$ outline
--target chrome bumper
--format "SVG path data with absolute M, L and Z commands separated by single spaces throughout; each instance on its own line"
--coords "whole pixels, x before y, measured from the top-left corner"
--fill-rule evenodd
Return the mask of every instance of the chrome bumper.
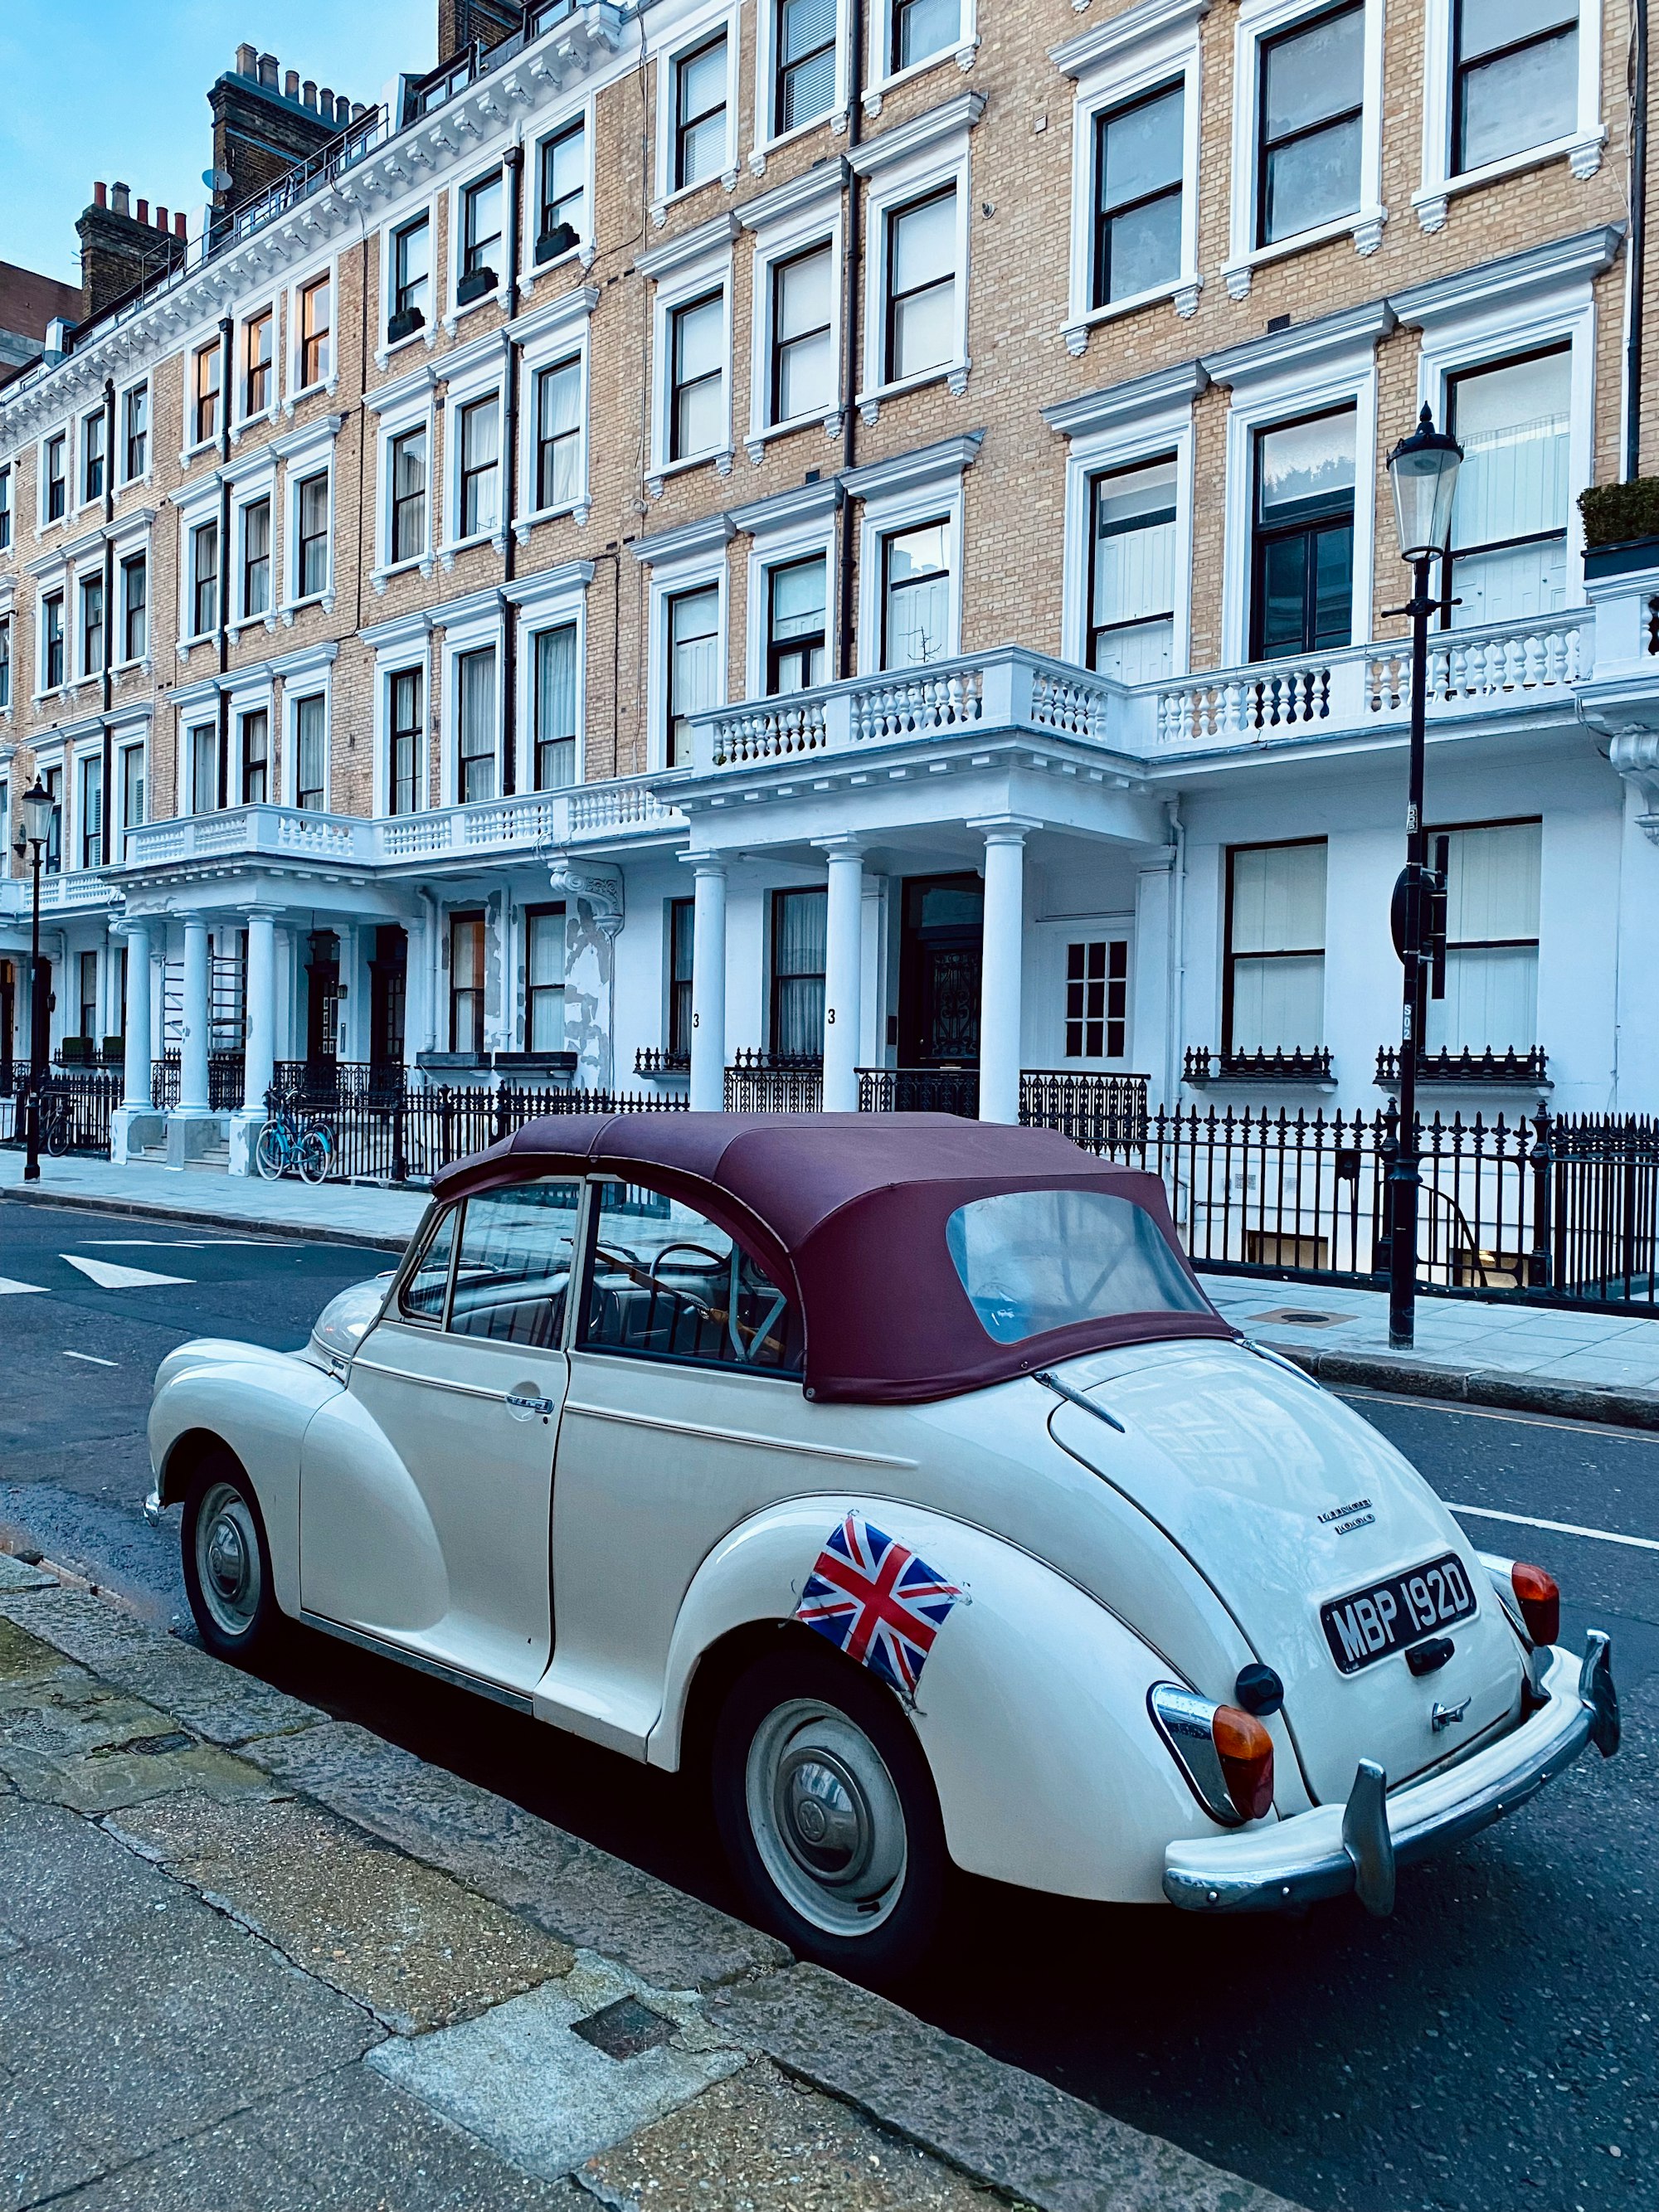
M 1607 1636 L 1592 1630 L 1582 1660 L 1559 1646 L 1551 1650 L 1540 1686 L 1547 1701 L 1503 1739 L 1462 1761 L 1387 1794 L 1386 1775 L 1374 1761 L 1361 1760 L 1346 1806 L 1321 1806 L 1279 1823 L 1168 1846 L 1163 1881 L 1165 1897 L 1182 1909 L 1213 1913 L 1293 1909 L 1352 1891 L 1374 1914 L 1392 1910 L 1395 1866 L 1434 1855 L 1517 1808 L 1593 1742 L 1606 1758 L 1619 1748 L 1619 1717 Z
M 160 1529 L 163 1525 L 164 1508 L 161 1498 L 159 1486 L 153 1484 L 143 1501 L 143 1512 L 144 1519 L 152 1528 Z

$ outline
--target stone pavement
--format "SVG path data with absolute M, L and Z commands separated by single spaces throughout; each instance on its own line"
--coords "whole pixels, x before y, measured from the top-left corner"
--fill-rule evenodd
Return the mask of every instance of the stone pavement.
M 1397 1354 L 1388 1349 L 1387 1296 L 1380 1291 L 1206 1273 L 1206 1286 L 1224 1314 L 1249 1335 L 1287 1354 L 1322 1380 L 1621 1424 L 1659 1428 L 1659 1317 L 1540 1306 L 1495 1299 L 1419 1297 L 1416 1349 Z M 343 1184 L 316 1187 L 142 1164 L 118 1168 L 94 1159 L 45 1160 L 40 1183 L 23 1190 L 21 1153 L 0 1148 L 0 1194 L 192 1223 L 263 1229 L 400 1252 L 427 1204 L 425 1191 Z
M 623 2212 L 976 2212 L 1002 2203 L 1056 2212 L 1295 2212 L 1280 2199 L 1122 2124 L 789 1954 L 769 1938 L 493 1796 L 241 1673 L 14 1558 L 0 1559 L 0 2212 L 47 2203 L 90 2212 L 535 2212 L 593 2199 Z

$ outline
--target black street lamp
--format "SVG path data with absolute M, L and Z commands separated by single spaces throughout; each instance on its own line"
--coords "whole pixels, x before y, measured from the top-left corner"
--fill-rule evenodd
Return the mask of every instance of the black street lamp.
M 1389 1341 L 1393 1349 L 1413 1346 L 1419 1180 L 1415 1090 L 1421 1027 L 1427 917 L 1431 891 L 1424 820 L 1427 639 L 1429 619 L 1441 603 L 1430 591 L 1431 563 L 1446 556 L 1455 489 L 1463 450 L 1449 434 L 1435 430 L 1431 408 L 1425 403 L 1415 433 L 1397 443 L 1389 459 L 1401 556 L 1413 568 L 1413 594 L 1405 611 L 1413 619 L 1407 865 L 1395 885 L 1391 917 L 1395 942 L 1404 971 L 1398 1103 L 1399 1131 L 1389 1192 Z
M 26 1118 L 27 1140 L 24 1180 L 40 1180 L 40 1097 L 46 1073 L 46 1022 L 40 987 L 40 949 L 41 872 L 44 851 L 49 841 L 58 802 L 38 777 L 21 801 L 23 838 L 31 849 L 33 884 L 30 981 L 30 1082 Z

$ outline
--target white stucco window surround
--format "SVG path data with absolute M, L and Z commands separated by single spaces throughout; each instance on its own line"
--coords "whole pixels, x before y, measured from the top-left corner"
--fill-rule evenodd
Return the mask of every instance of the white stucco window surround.
M 420 723 L 416 772 L 416 812 L 425 809 L 429 788 L 429 738 L 434 726 L 432 706 L 432 617 L 429 611 L 419 610 L 362 630 L 362 641 L 374 653 L 372 811 L 378 819 L 391 814 L 390 774 L 391 696 L 392 678 L 412 669 L 421 677 Z
M 963 545 L 964 476 L 976 457 L 985 434 L 981 429 L 848 472 L 841 479 L 845 496 L 860 501 L 858 659 L 860 674 L 878 673 L 882 666 L 884 541 L 909 527 L 938 521 L 944 523 L 949 568 L 946 604 L 945 659 L 960 653 Z
M 187 470 L 195 460 L 218 453 L 219 428 L 203 440 L 196 436 L 198 359 L 204 353 L 217 355 L 220 381 L 216 404 L 217 420 L 222 425 L 234 397 L 235 357 L 234 331 L 229 367 L 232 390 L 226 391 L 222 336 L 216 321 L 208 320 L 192 327 L 180 341 L 175 356 L 179 367 L 180 439 L 178 458 L 179 468 Z M 66 473 L 72 477 L 76 459 L 74 418 L 67 424 Z M 72 482 L 69 504 L 73 507 L 74 497 Z M 44 500 L 44 451 L 43 447 L 42 495 Z
M 647 52 L 654 64 L 654 104 L 653 191 L 651 217 L 654 228 L 664 227 L 669 208 L 717 180 L 728 193 L 739 181 L 738 125 L 742 8 L 721 0 L 718 5 L 667 8 L 657 12 L 666 17 L 647 39 Z M 723 32 L 725 38 L 725 142 L 718 171 L 711 169 L 684 186 L 676 183 L 676 131 L 678 116 L 679 65 Z
M 738 531 L 749 537 L 744 691 L 746 698 L 757 699 L 767 695 L 767 633 L 770 571 L 819 555 L 824 559 L 826 675 L 833 669 L 833 644 L 836 626 L 836 516 L 842 496 L 834 478 L 795 489 L 763 501 L 733 510 L 731 518 Z
M 533 295 L 539 279 L 574 261 L 585 270 L 591 269 L 596 258 L 597 131 L 596 100 L 591 94 L 579 105 L 563 108 L 539 128 L 526 145 L 520 290 L 523 295 Z M 566 139 L 579 126 L 580 131 L 580 163 L 571 162 L 580 171 L 585 216 L 577 246 L 543 261 L 537 258 L 541 212 L 541 188 L 544 149 L 552 142 Z
M 1506 359 L 1564 344 L 1570 349 L 1566 594 L 1570 605 L 1583 604 L 1583 533 L 1577 495 L 1593 481 L 1596 320 L 1593 280 L 1611 265 L 1621 243 L 1621 228 L 1607 224 L 1394 295 L 1390 303 L 1401 323 L 1422 333 L 1417 399 L 1431 406 L 1437 424 L 1445 427 L 1449 411 L 1449 383 L 1460 372 L 1496 366 Z M 1392 445 L 1391 426 L 1382 426 L 1382 436 Z
M 435 561 L 434 537 L 441 503 L 434 466 L 439 375 L 437 369 L 424 362 L 397 380 L 368 393 L 363 404 L 376 416 L 374 546 L 369 580 L 377 595 L 383 595 L 392 576 L 413 571 L 429 578 Z M 425 433 L 426 485 L 423 526 L 418 534 L 418 550 L 393 559 L 394 450 L 398 441 L 411 431 Z
M 750 462 L 759 465 L 769 438 L 819 422 L 834 439 L 842 435 L 844 264 L 843 196 L 848 164 L 838 157 L 819 164 L 776 190 L 747 203 L 739 212 L 744 228 L 755 234 L 749 428 L 744 442 Z M 830 272 L 828 345 L 833 368 L 834 404 L 823 410 L 773 418 L 773 357 L 777 268 L 820 247 L 828 248 Z
M 337 590 L 335 447 L 345 416 L 336 413 L 320 416 L 297 430 L 289 431 L 270 441 L 264 451 L 283 465 L 281 592 L 276 610 L 281 625 L 291 628 L 300 608 L 315 605 L 331 613 Z M 322 589 L 303 589 L 301 574 L 301 486 L 320 474 L 326 477 L 326 536 L 325 578 Z
M 271 295 L 256 302 L 238 314 L 233 336 L 231 359 L 231 392 L 229 397 L 230 442 L 234 447 L 246 429 L 275 418 L 280 404 L 283 362 L 280 301 Z M 250 327 L 267 314 L 270 319 L 266 398 L 263 406 L 247 407 Z M 116 434 L 119 435 L 118 412 Z
M 374 360 L 383 374 L 392 357 L 419 344 L 429 352 L 435 344 L 441 319 L 439 307 L 442 295 L 442 272 L 438 262 L 439 210 L 444 195 L 437 191 L 427 198 L 410 198 L 386 214 L 380 225 L 378 307 L 375 312 Z M 387 327 L 394 311 L 397 283 L 395 260 L 398 236 L 425 219 L 428 272 L 423 327 L 394 342 L 388 341 Z
M 222 511 L 222 492 L 229 472 L 217 470 L 167 495 L 169 502 L 177 508 L 175 577 L 177 596 L 176 653 L 180 664 L 187 660 L 192 646 L 216 634 L 216 623 L 200 631 L 196 629 L 194 605 L 195 543 L 198 532 L 207 526 L 219 526 Z M 217 549 L 219 592 L 222 600 L 228 574 L 225 547 L 221 544 Z M 153 588 L 151 593 L 152 624 L 158 611 Z
M 571 782 L 580 784 L 585 777 L 586 595 L 594 571 L 593 562 L 581 560 L 547 570 L 505 588 L 502 596 L 513 611 L 514 643 L 520 678 L 516 687 L 515 726 L 511 738 L 514 748 L 515 787 L 520 793 L 536 790 L 535 763 L 538 666 L 536 640 L 544 631 L 568 627 L 574 629 L 575 730 L 575 763 Z
M 882 400 L 942 380 L 957 398 L 965 391 L 969 373 L 968 315 L 972 203 L 969 136 L 986 108 L 984 94 L 969 91 L 862 144 L 848 156 L 850 165 L 866 182 L 864 349 L 862 386 L 855 399 L 866 423 L 877 422 Z M 951 343 L 949 357 L 912 376 L 887 380 L 890 217 L 948 189 L 954 191 L 956 228 Z
M 154 662 L 156 606 L 154 594 L 156 577 L 152 552 L 152 535 L 157 511 L 149 507 L 131 510 L 118 517 L 106 533 L 113 549 L 114 605 L 107 612 L 112 672 L 118 675 L 125 671 L 149 676 Z M 125 658 L 124 563 L 141 556 L 144 561 L 146 605 L 143 653 L 131 659 Z
M 888 92 L 950 59 L 964 73 L 971 70 L 981 42 L 977 27 L 978 0 L 957 0 L 960 12 L 954 36 L 908 64 L 895 67 L 896 17 L 904 0 L 869 0 L 869 45 L 866 63 L 866 82 L 860 93 L 864 114 L 872 120 L 879 116 Z
M 727 546 L 736 530 L 732 515 L 722 513 L 636 540 L 630 550 L 647 572 L 647 702 L 650 762 L 655 770 L 682 764 L 670 762 L 668 739 L 670 639 L 669 621 L 670 602 L 682 595 L 708 586 L 718 592 L 718 623 L 712 697 L 701 703 L 714 707 L 726 703 L 729 609 Z
M 453 568 L 457 553 L 469 546 L 489 544 L 499 555 L 506 551 L 507 526 L 505 511 L 504 396 L 509 342 L 505 330 L 499 330 L 446 356 L 441 371 L 447 380 L 443 404 L 442 438 L 444 451 L 443 518 L 439 557 L 445 572 Z M 463 415 L 477 405 L 494 402 L 495 473 L 493 521 L 483 528 L 464 526 Z
M 328 641 L 278 658 L 269 664 L 270 673 L 282 682 L 282 741 L 279 782 L 281 804 L 297 807 L 300 790 L 299 710 L 301 702 L 320 696 L 323 700 L 323 795 L 320 812 L 333 811 L 335 775 L 331 673 L 339 649 L 337 641 Z
M 62 807 L 61 841 L 64 869 L 70 873 L 82 871 L 85 860 L 84 845 L 88 811 L 83 805 L 86 771 L 89 763 L 102 763 L 102 730 L 72 727 L 67 731 L 66 760 L 60 804 Z M 73 1033 L 66 1018 L 64 1024 L 65 1033 Z M 107 799 L 107 793 L 100 793 L 100 806 Z M 101 852 L 94 864 L 101 864 Z
M 586 525 L 592 506 L 588 438 L 591 413 L 590 371 L 590 323 L 600 296 L 598 286 L 587 285 L 566 292 L 515 321 L 511 335 L 520 349 L 520 449 L 516 486 L 518 511 L 511 520 L 517 543 L 527 543 L 534 520 L 568 513 L 579 526 Z M 568 495 L 543 501 L 538 462 L 539 380 L 545 371 L 574 362 L 577 382 L 575 483 Z
M 1357 644 L 1370 638 L 1377 444 L 1376 345 L 1395 325 L 1389 302 L 1377 301 L 1205 357 L 1202 367 L 1212 382 L 1228 388 L 1221 663 L 1241 666 L 1247 660 L 1255 472 L 1254 440 L 1258 430 L 1352 405 L 1356 417 L 1351 636 Z
M 228 594 L 228 626 L 233 633 L 262 624 L 270 633 L 276 631 L 282 572 L 280 509 L 276 460 L 268 446 L 246 465 L 232 467 Z M 270 502 L 266 604 L 264 611 L 249 615 L 244 603 L 248 509 L 264 500 Z
M 635 268 L 653 284 L 652 330 L 652 457 L 646 483 L 652 497 L 659 497 L 668 475 L 713 462 L 717 475 L 729 475 L 735 458 L 732 423 L 732 241 L 741 227 L 736 215 L 727 211 L 669 243 L 637 257 Z M 673 457 L 674 319 L 677 312 L 718 292 L 722 304 L 721 386 L 718 423 L 712 443 L 694 453 Z
M 306 265 L 292 276 L 284 290 L 283 316 L 285 345 L 282 412 L 291 417 L 299 401 L 309 393 L 321 392 L 333 397 L 339 382 L 339 351 L 343 336 L 340 311 L 338 256 L 327 256 Z M 303 327 L 302 301 L 318 279 L 327 278 L 328 338 L 322 353 L 321 374 L 309 375 L 306 356 L 307 334 Z
M 1089 659 L 1091 484 L 1097 476 L 1173 453 L 1176 459 L 1175 602 L 1170 673 L 1183 676 L 1189 667 L 1194 471 L 1193 403 L 1211 380 L 1201 362 L 1194 361 L 1050 407 L 1042 412 L 1049 428 L 1067 440 L 1061 655 L 1082 665 Z
M 846 130 L 852 94 L 849 78 L 849 30 L 851 7 L 863 4 L 863 0 L 837 0 L 833 73 L 833 91 L 830 106 L 787 128 L 780 129 L 777 106 L 778 31 L 782 0 L 757 0 L 752 144 L 748 157 L 748 168 L 754 176 L 764 174 L 769 154 L 827 121 L 832 131 L 839 135 Z
M 494 652 L 495 797 L 501 793 L 501 727 L 507 624 L 500 589 L 490 587 L 429 611 L 429 620 L 442 634 L 438 655 L 440 699 L 435 716 L 428 704 L 428 726 L 441 732 L 440 804 L 447 806 L 460 803 L 458 769 L 461 732 L 459 724 L 460 688 L 458 664 L 465 655 L 485 649 Z
M 1331 0 L 1239 0 L 1235 31 L 1233 114 L 1228 259 L 1222 273 L 1230 297 L 1238 301 L 1249 295 L 1256 266 L 1346 235 L 1362 257 L 1377 250 L 1389 212 L 1382 201 L 1381 149 L 1383 108 L 1384 0 L 1364 0 L 1362 99 L 1358 206 L 1352 211 L 1269 244 L 1256 246 L 1258 205 L 1265 181 L 1259 173 L 1258 139 L 1264 42 L 1328 13 Z
M 1602 25 L 1601 0 L 1579 0 L 1577 16 L 1576 110 L 1571 128 L 1478 166 L 1455 170 L 1455 73 L 1458 0 L 1425 0 L 1424 33 L 1422 176 L 1410 203 L 1424 233 L 1433 233 L 1444 227 L 1450 198 L 1483 185 L 1564 157 L 1575 178 L 1586 181 L 1599 171 L 1609 132 L 1601 112 Z
M 1202 281 L 1198 268 L 1197 228 L 1201 84 L 1200 28 L 1212 0 L 1141 0 L 1139 4 L 1051 50 L 1050 58 L 1061 73 L 1075 81 L 1068 314 L 1062 331 L 1069 353 L 1082 354 L 1091 326 L 1148 305 L 1169 300 L 1182 319 L 1195 314 Z M 1183 94 L 1179 268 L 1168 282 L 1099 307 L 1093 305 L 1097 134 L 1100 117 L 1161 90 L 1179 86 Z
M 217 727 L 221 680 L 215 675 L 174 688 L 167 704 L 173 709 L 174 762 L 173 766 L 174 813 L 180 817 L 195 812 L 191 758 L 195 731 L 210 723 Z
M 441 319 L 444 332 L 453 337 L 462 318 L 483 305 L 503 302 L 510 273 L 507 265 L 507 196 L 511 181 L 499 151 L 492 160 L 482 160 L 469 167 L 447 188 L 447 270 L 442 295 L 446 308 Z M 476 188 L 496 185 L 493 204 L 500 227 L 478 266 L 493 271 L 496 283 L 466 300 L 460 298 L 468 249 L 467 209 Z
M 11 576 L 0 577 L 0 626 L 9 626 L 7 637 L 9 683 L 0 701 L 0 726 L 9 725 L 12 720 L 20 689 L 19 626 L 15 618 L 15 582 Z
M 244 716 L 263 711 L 266 718 L 266 803 L 279 803 L 282 794 L 279 779 L 277 706 L 273 664 L 266 663 L 254 669 L 239 672 L 222 679 L 221 688 L 225 697 L 228 748 L 225 799 L 228 807 L 252 803 L 245 787 L 242 750 L 242 723 Z

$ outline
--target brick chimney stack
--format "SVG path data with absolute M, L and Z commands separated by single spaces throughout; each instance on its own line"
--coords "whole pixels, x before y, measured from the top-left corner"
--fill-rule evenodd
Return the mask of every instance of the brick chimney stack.
M 337 102 L 331 92 L 320 101 L 313 81 L 302 82 L 296 70 L 282 70 L 278 58 L 245 42 L 238 46 L 233 68 L 219 78 L 208 94 L 213 121 L 213 167 L 232 181 L 213 197 L 216 225 L 233 210 L 272 186 L 289 168 L 309 159 L 346 126 L 350 106 L 343 95 Z
M 528 9 L 519 0 L 438 0 L 438 55 L 440 63 L 449 59 L 476 41 L 487 51 L 524 27 Z
M 129 186 L 119 180 L 107 185 L 100 181 L 94 185 L 93 198 L 77 222 L 82 270 L 82 321 L 88 319 L 114 301 L 166 271 L 182 258 L 185 251 L 185 217 L 181 212 L 172 224 L 165 210 L 158 208 L 154 224 L 149 219 L 149 202 L 141 198 L 133 215 Z

